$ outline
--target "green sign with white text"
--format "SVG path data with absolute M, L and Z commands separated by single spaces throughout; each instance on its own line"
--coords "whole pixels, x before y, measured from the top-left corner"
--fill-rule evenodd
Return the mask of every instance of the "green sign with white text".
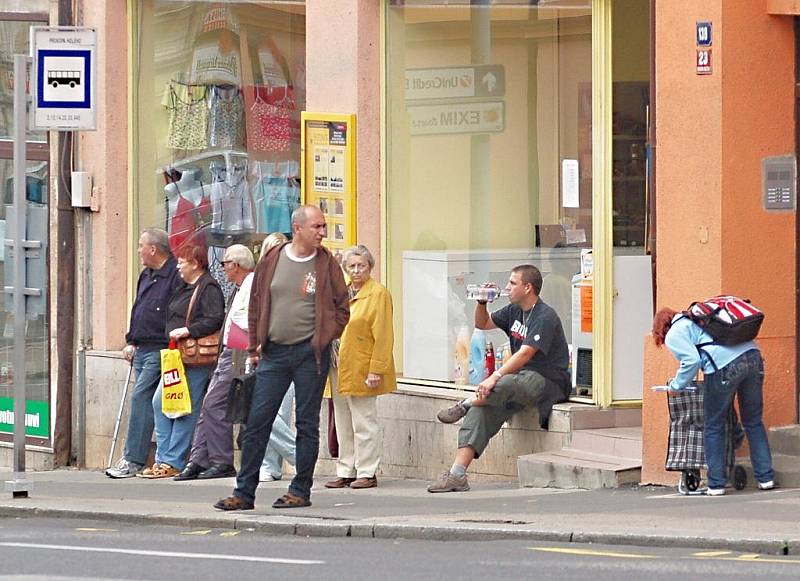
M 49 429 L 50 423 L 48 402 L 31 400 L 26 400 L 26 415 L 25 419 L 26 435 L 45 438 L 49 437 Z M 13 433 L 14 429 L 14 402 L 13 398 L 0 397 L 0 432 L 5 433 Z

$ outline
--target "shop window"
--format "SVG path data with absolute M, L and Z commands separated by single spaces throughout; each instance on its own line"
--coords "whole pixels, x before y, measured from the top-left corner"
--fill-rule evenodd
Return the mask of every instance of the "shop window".
M 229 295 L 233 288 L 224 278 L 220 261 L 226 247 L 238 242 L 255 248 L 268 232 L 290 233 L 289 216 L 300 200 L 300 111 L 305 107 L 305 8 L 302 2 L 220 2 L 145 0 L 138 8 L 138 55 L 135 78 L 137 217 L 138 229 L 157 225 L 168 231 L 173 251 L 188 243 L 208 247 L 211 271 Z
M 610 197 L 614 267 L 621 275 L 626 297 L 629 287 L 646 288 L 651 272 L 646 250 L 649 211 L 647 122 L 649 107 L 649 6 L 644 0 L 613 0 L 612 41 L 612 145 L 609 151 L 593 152 L 593 44 L 606 40 L 592 39 L 592 6 L 590 0 L 486 1 L 393 0 L 388 3 L 386 33 L 387 188 L 388 286 L 402 301 L 397 308 L 399 340 L 395 357 L 407 381 L 432 380 L 441 384 L 470 382 L 467 352 L 473 330 L 474 303 L 466 298 L 468 285 L 491 281 L 503 287 L 511 267 L 532 262 L 545 275 L 541 298 L 559 313 L 570 346 L 573 396 L 595 396 L 592 391 L 593 293 L 590 264 L 593 235 L 593 158 L 598 155 L 613 173 L 611 190 L 599 194 Z M 614 399 L 620 393 L 617 378 L 635 377 L 635 369 L 614 359 Z M 629 333 L 631 315 L 614 311 L 614 329 Z M 496 349 L 508 340 L 501 332 L 487 335 Z M 635 320 L 648 319 L 648 299 Z M 626 383 L 627 393 L 642 386 Z M 494 305 L 506 304 L 502 296 Z
M 586 392 L 591 383 L 591 287 L 581 283 L 581 256 L 591 249 L 592 231 L 592 84 L 591 2 L 492 2 L 479 8 L 467 2 L 405 2 L 390 2 L 387 11 L 387 191 L 388 282 L 393 294 L 404 299 L 397 310 L 397 326 L 402 333 L 396 356 L 406 378 L 462 383 L 467 381 L 465 354 L 472 334 L 474 302 L 465 298 L 467 285 L 491 280 L 504 288 L 511 268 L 528 262 L 538 266 L 545 278 L 541 298 L 558 312 L 573 353 L 573 383 Z M 508 340 L 501 331 L 492 331 L 487 335 L 498 353 Z M 581 365 L 578 372 L 576 352 L 581 349 Z M 493 306 L 500 307 L 508 300 L 502 297 Z
M 13 296 L 9 293 L 4 294 L 0 307 L 0 434 L 9 434 L 1 439 L 10 440 L 13 432 L 13 421 L 7 412 L 13 411 L 14 379 L 24 372 L 26 383 L 27 436 L 46 440 L 50 434 L 49 335 L 48 289 L 49 210 L 49 148 L 47 131 L 34 132 L 28 131 L 26 141 L 27 170 L 25 188 L 26 232 L 27 239 L 41 241 L 42 247 L 31 253 L 27 261 L 26 286 L 41 290 L 40 294 L 26 298 L 25 345 L 26 368 L 22 370 L 14 368 L 14 313 Z M 47 1 L 33 1 L 23 6 L 27 10 L 40 10 L 41 13 L 0 13 L 0 195 L 3 201 L 0 205 L 0 240 L 11 236 L 13 225 L 12 209 L 14 188 L 13 171 L 13 143 L 14 121 L 13 97 L 14 83 L 14 54 L 29 54 L 29 31 L 31 26 L 47 26 Z M 13 285 L 12 253 L 3 244 L 0 248 L 0 279 L 5 287 Z

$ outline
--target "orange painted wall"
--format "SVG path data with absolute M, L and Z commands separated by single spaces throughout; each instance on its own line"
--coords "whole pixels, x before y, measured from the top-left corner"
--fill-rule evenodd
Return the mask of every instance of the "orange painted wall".
M 793 423 L 796 413 L 794 354 L 794 213 L 767 213 L 761 206 L 761 158 L 794 153 L 794 38 L 791 18 L 768 16 L 765 0 L 696 2 L 685 0 L 656 4 L 657 210 L 658 214 L 657 305 L 682 308 L 694 299 L 726 291 L 748 297 L 768 312 L 760 342 L 767 364 L 765 391 L 765 419 L 770 426 Z M 643 403 L 644 432 L 642 482 L 673 484 L 677 476 L 663 471 L 668 417 L 664 396 L 645 391 Z M 701 77 L 695 73 L 695 21 L 713 21 L 713 74 Z M 674 373 L 675 364 L 667 352 L 657 349 L 646 340 L 644 386 L 655 385 Z

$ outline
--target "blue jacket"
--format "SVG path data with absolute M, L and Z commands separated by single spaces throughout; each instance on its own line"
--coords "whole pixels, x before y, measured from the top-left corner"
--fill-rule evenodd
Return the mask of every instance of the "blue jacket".
M 681 389 L 689 385 L 696 376 L 702 364 L 704 374 L 710 374 L 715 372 L 714 364 L 719 370 L 726 366 L 739 356 L 747 351 L 758 348 L 755 342 L 751 341 L 731 346 L 715 345 L 709 345 L 702 348 L 706 354 L 701 355 L 697 345 L 715 340 L 700 327 L 684 315 L 678 314 L 673 318 L 672 325 L 665 337 L 665 345 L 679 361 L 680 365 L 678 371 L 670 384 L 673 389 Z M 713 358 L 713 364 L 709 358 Z
M 155 348 L 159 349 L 168 347 L 168 339 L 166 331 L 167 309 L 169 299 L 173 292 L 182 282 L 176 268 L 177 259 L 171 256 L 160 269 L 145 268 L 141 273 L 137 285 L 137 295 L 131 311 L 130 325 L 126 338 L 127 343 L 140 347 Z

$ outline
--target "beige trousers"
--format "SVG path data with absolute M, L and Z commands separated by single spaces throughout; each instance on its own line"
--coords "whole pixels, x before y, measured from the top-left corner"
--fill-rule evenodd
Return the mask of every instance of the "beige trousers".
M 382 434 L 377 422 L 377 396 L 355 397 L 342 395 L 334 388 L 332 391 L 334 406 L 336 428 L 339 445 L 339 456 L 336 467 L 336 476 L 343 478 L 363 478 L 375 476 L 379 464 L 382 451 Z

